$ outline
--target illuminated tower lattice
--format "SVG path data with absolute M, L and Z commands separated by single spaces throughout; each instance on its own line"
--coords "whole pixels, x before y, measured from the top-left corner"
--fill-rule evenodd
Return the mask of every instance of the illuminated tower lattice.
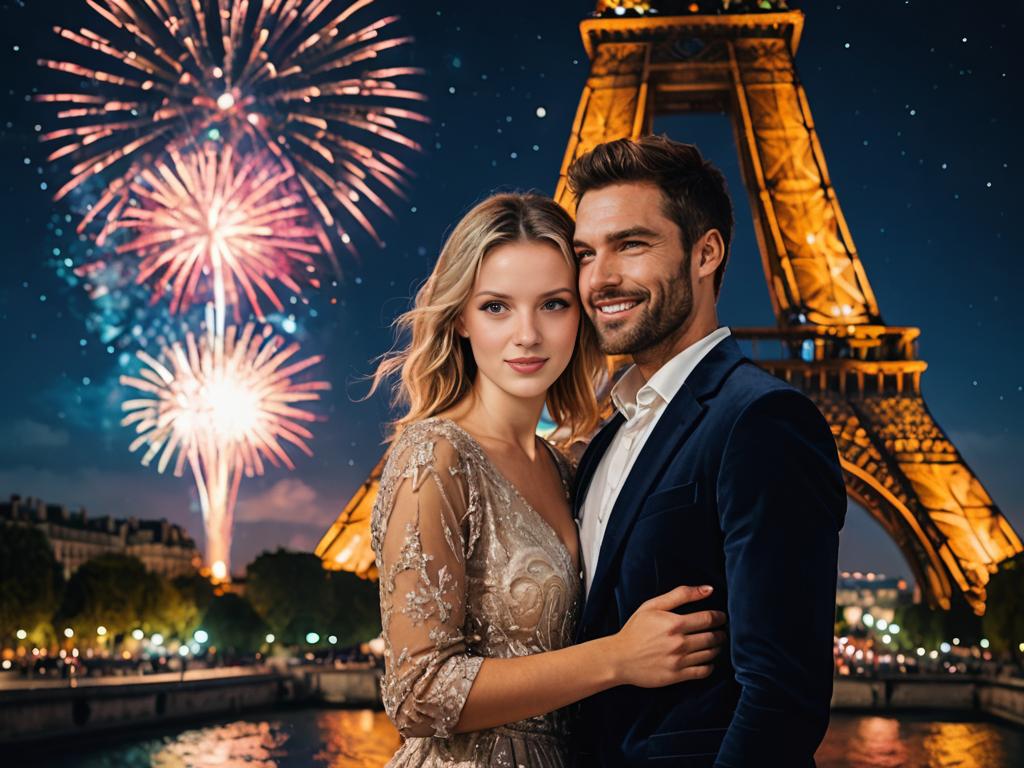
M 592 62 L 573 125 L 554 197 L 572 211 L 565 175 L 572 160 L 604 141 L 650 133 L 655 116 L 697 112 L 727 113 L 732 122 L 777 327 L 733 329 L 737 337 L 751 341 L 758 364 L 808 393 L 828 418 L 839 448 L 850 497 L 869 511 L 899 546 L 930 605 L 948 609 L 959 594 L 979 613 L 984 610 L 987 582 L 999 563 L 1022 550 L 1022 542 L 926 407 L 919 388 L 926 363 L 917 358 L 918 329 L 886 326 L 831 184 L 806 95 L 793 64 L 805 17 L 777 2 L 640 2 L 605 0 L 581 26 L 584 47 Z M 374 576 L 366 531 L 380 464 L 321 542 L 317 551 L 327 564 Z

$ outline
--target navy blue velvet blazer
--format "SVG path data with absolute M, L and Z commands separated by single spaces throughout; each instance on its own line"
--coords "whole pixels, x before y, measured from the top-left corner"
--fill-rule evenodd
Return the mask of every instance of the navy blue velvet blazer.
M 828 725 L 833 672 L 832 649 L 839 531 L 845 518 L 846 494 L 835 442 L 825 418 L 806 395 L 746 359 L 733 337 L 726 337 L 707 354 L 663 412 L 622 487 L 607 524 L 596 571 L 578 628 L 578 642 L 616 633 L 643 601 L 682 585 L 712 584 L 714 591 L 709 599 L 680 608 L 680 613 L 715 608 L 728 613 L 729 649 L 718 656 L 711 677 L 658 689 L 619 686 L 578 704 L 570 746 L 576 766 L 809 766 Z M 594 470 L 624 418 L 618 413 L 592 440 L 579 465 L 573 509 L 578 517 Z

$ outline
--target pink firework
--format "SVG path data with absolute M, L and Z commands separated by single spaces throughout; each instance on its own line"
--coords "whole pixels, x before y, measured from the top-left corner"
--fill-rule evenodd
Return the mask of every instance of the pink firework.
M 138 283 L 151 282 L 154 302 L 170 291 L 172 312 L 186 309 L 194 302 L 211 295 L 221 318 L 227 305 L 234 307 L 236 322 L 243 295 L 261 319 L 260 295 L 264 297 L 279 311 L 284 308 L 271 283 L 278 281 L 297 293 L 301 289 L 293 277 L 301 271 L 313 273 L 315 256 L 321 252 L 301 194 L 296 188 L 290 171 L 282 169 L 276 161 L 255 154 L 241 160 L 232 145 L 221 146 L 208 142 L 185 155 L 172 148 L 167 158 L 140 172 L 114 207 L 97 241 L 101 245 L 115 232 L 129 238 L 117 246 L 117 252 L 139 256 Z
M 137 353 L 144 365 L 138 376 L 121 376 L 120 383 L 140 391 L 146 396 L 124 401 L 122 425 L 133 426 L 137 436 L 129 447 L 133 452 L 145 446 L 141 464 L 148 465 L 155 459 L 160 472 L 173 465 L 174 474 L 181 477 L 187 463 L 198 487 L 206 532 L 207 562 L 216 578 L 225 579 L 230 572 L 230 550 L 234 508 L 241 477 L 263 474 L 266 463 L 295 468 L 286 449 L 289 445 L 311 456 L 308 442 L 313 435 L 305 425 L 318 419 L 302 405 L 320 399 L 320 393 L 331 387 L 324 381 L 298 381 L 294 378 L 322 360 L 321 355 L 295 360 L 300 345 L 286 341 L 266 326 L 260 331 L 251 323 L 240 329 L 230 325 L 224 334 L 213 333 L 212 325 L 199 341 L 190 333 L 184 344 L 176 343 L 164 348 L 158 360 L 144 352 Z
M 387 193 L 402 197 L 411 172 L 392 149 L 420 149 L 403 130 L 409 123 L 429 121 L 423 114 L 405 105 L 426 100 L 422 93 L 401 85 L 407 77 L 424 74 L 416 67 L 382 66 L 381 57 L 411 42 L 411 37 L 390 35 L 397 16 L 378 18 L 367 11 L 374 0 L 132 0 L 85 0 L 102 20 L 106 33 L 54 27 L 59 36 L 77 46 L 83 62 L 43 59 L 40 64 L 87 82 L 71 91 L 37 97 L 57 106 L 61 127 L 41 137 L 55 146 L 48 159 L 71 161 L 71 179 L 55 194 L 57 199 L 102 173 L 106 190 L 82 225 L 111 206 L 134 176 L 170 148 L 180 148 L 212 132 L 227 133 L 234 142 L 251 142 L 276 156 L 285 168 L 293 170 L 311 207 L 316 211 L 326 252 L 329 232 L 351 250 L 350 237 L 332 212 L 340 206 L 355 223 L 381 242 L 363 207 L 371 206 L 391 216 Z

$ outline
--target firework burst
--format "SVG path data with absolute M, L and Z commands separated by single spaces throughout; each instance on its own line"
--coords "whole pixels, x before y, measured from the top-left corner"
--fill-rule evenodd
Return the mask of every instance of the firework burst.
M 379 58 L 411 42 L 410 37 L 392 36 L 395 16 L 357 22 L 374 0 L 121 0 L 85 0 L 103 20 L 108 34 L 56 27 L 57 34 L 76 47 L 83 62 L 45 59 L 39 64 L 84 80 L 87 88 L 37 97 L 57 106 L 61 127 L 42 136 L 55 145 L 48 159 L 71 162 L 71 178 L 56 194 L 57 200 L 100 173 L 110 179 L 103 194 L 81 225 L 113 206 L 136 175 L 171 147 L 180 149 L 204 136 L 229 135 L 235 143 L 247 142 L 270 153 L 295 176 L 311 208 L 316 211 L 324 251 L 330 253 L 328 234 L 352 250 L 345 224 L 331 212 L 343 209 L 349 220 L 381 242 L 363 208 L 370 206 L 392 216 L 386 197 L 390 194 L 403 197 L 411 171 L 392 150 L 420 149 L 403 128 L 428 119 L 409 105 L 426 100 L 422 93 L 401 85 L 409 76 L 423 74 L 419 68 L 380 65 Z
M 241 478 L 263 474 L 266 464 L 295 468 L 286 450 L 289 445 L 310 456 L 309 442 L 313 435 L 305 425 L 318 419 L 302 405 L 320 399 L 320 393 L 330 388 L 324 381 L 297 381 L 293 378 L 322 361 L 321 355 L 295 360 L 300 345 L 289 343 L 266 327 L 258 331 L 256 325 L 228 326 L 224 334 L 214 333 L 210 322 L 206 333 L 198 340 L 190 333 L 184 344 L 177 342 L 164 348 L 159 359 L 141 351 L 137 354 L 143 365 L 138 376 L 122 376 L 119 381 L 147 396 L 124 401 L 122 426 L 133 426 L 137 436 L 130 446 L 131 452 L 146 447 L 141 460 L 147 467 L 155 460 L 160 473 L 172 466 L 174 474 L 181 477 L 187 464 L 196 482 L 204 518 L 208 562 L 215 578 L 224 579 L 229 572 L 233 512 Z
M 232 145 L 221 146 L 208 142 L 185 155 L 172 148 L 168 162 L 158 161 L 152 169 L 143 170 L 113 210 L 97 241 L 100 246 L 114 233 L 128 233 L 129 237 L 115 251 L 139 256 L 138 283 L 151 282 L 153 302 L 170 292 L 172 313 L 185 309 L 205 296 L 211 296 L 218 311 L 218 328 L 222 327 L 225 307 L 233 306 L 236 323 L 240 318 L 239 307 L 243 294 L 261 320 L 260 294 L 280 312 L 284 308 L 271 283 L 276 280 L 297 293 L 301 290 L 293 276 L 302 271 L 314 273 L 314 257 L 321 252 L 300 193 L 295 189 L 291 172 L 255 154 L 239 160 Z

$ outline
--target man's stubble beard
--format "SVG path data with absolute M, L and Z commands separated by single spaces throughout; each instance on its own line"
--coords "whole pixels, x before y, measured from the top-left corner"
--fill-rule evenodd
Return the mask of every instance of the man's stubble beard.
M 652 306 L 649 293 L 641 308 L 641 315 L 633 327 L 622 335 L 611 334 L 607 337 L 602 334 L 600 327 L 594 324 L 601 351 L 608 355 L 636 355 L 660 346 L 671 336 L 683 328 L 693 311 L 693 291 L 689 280 L 690 262 L 688 257 L 685 264 L 674 280 L 664 284 L 668 289 L 662 296 L 662 300 L 658 306 Z

